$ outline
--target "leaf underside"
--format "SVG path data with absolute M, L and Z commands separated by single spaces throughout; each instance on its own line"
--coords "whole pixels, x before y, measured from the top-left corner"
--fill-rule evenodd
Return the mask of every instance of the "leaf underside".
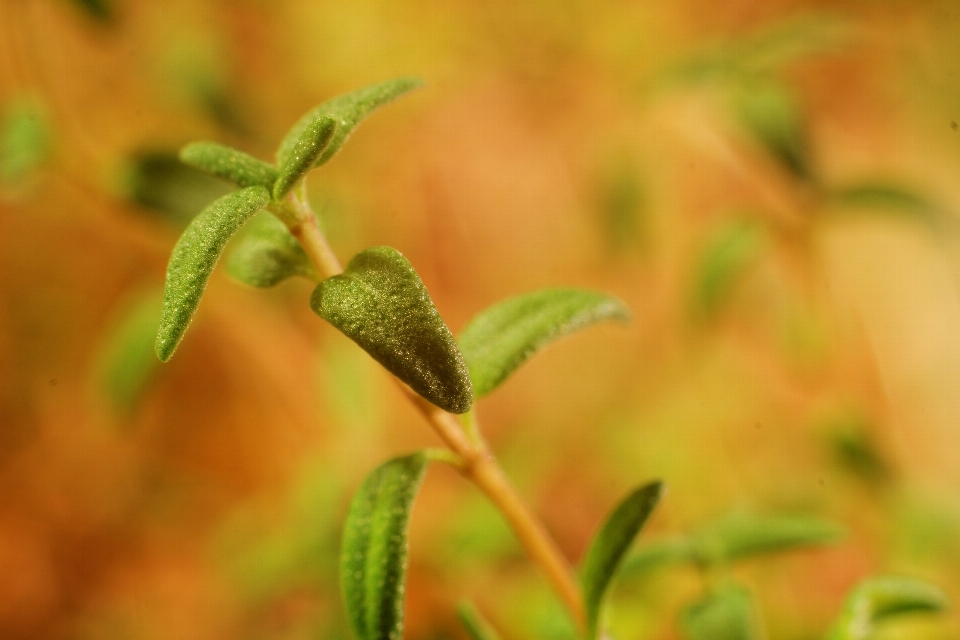
M 271 287 L 290 277 L 299 276 L 317 280 L 316 271 L 300 244 L 283 223 L 272 214 L 262 213 L 254 217 L 248 224 L 243 236 L 234 241 L 234 245 L 226 260 L 226 269 L 231 276 L 247 285 L 260 288 Z
M 757 640 L 762 637 L 760 626 L 752 596 L 746 589 L 735 585 L 729 585 L 710 594 L 687 608 L 681 616 L 681 626 L 684 637 L 690 640 Z
M 913 613 L 934 613 L 942 611 L 948 606 L 946 595 L 937 587 L 924 581 L 903 577 L 884 576 L 868 579 L 858 585 L 848 598 L 844 610 L 829 636 L 829 640 L 867 640 L 872 637 L 877 625 L 897 616 Z
M 407 528 L 414 499 L 424 476 L 428 459 L 422 451 L 411 455 L 394 459 L 382 465 L 369 476 L 353 498 L 344 528 L 341 555 L 341 584 L 349 620 L 358 640 L 401 640 L 403 628 L 403 605 L 408 553 Z
M 507 299 L 477 315 L 459 336 L 459 343 L 472 378 L 476 397 L 481 397 L 491 392 L 540 349 L 554 340 L 604 320 L 627 321 L 630 313 L 621 301 L 609 295 L 591 291 L 572 289 L 546 289 Z
M 250 155 L 227 146 L 212 142 L 196 142 L 187 145 L 181 149 L 179 156 L 182 162 L 207 173 L 234 183 L 241 187 L 262 186 L 271 190 L 279 175 L 276 167 Z
M 278 157 L 279 171 L 279 176 L 273 187 L 273 198 L 279 202 L 305 174 L 315 166 L 316 161 L 334 138 L 337 125 L 334 119 L 325 115 L 317 115 L 310 120 L 302 130 L 299 137 L 287 152 Z
M 328 116 L 336 121 L 336 130 L 330 142 L 315 161 L 313 166 L 320 166 L 329 160 L 340 148 L 360 122 L 373 111 L 423 84 L 421 80 L 413 78 L 398 78 L 369 86 L 334 98 L 316 107 L 303 116 L 291 129 L 280 144 L 277 153 L 278 164 L 282 166 L 285 158 L 289 157 L 305 129 L 319 116 Z
M 184 231 L 174 248 L 168 265 L 161 317 L 155 346 L 158 357 L 163 361 L 168 361 L 182 338 L 198 305 L 211 274 L 225 246 L 234 233 L 253 215 L 269 202 L 270 194 L 263 186 L 252 186 L 229 194 L 217 200 L 194 218 Z
M 662 482 L 653 482 L 631 492 L 611 513 L 592 542 L 585 556 L 581 573 L 581 582 L 587 619 L 588 638 L 592 640 L 599 635 L 603 600 L 628 550 L 660 499 L 663 492 Z
M 375 247 L 364 251 L 354 257 L 342 274 L 329 278 L 318 285 L 311 297 L 311 309 L 337 328 L 416 392 L 437 406 L 454 413 L 463 413 L 469 410 L 473 400 L 473 391 L 468 370 L 455 340 L 434 305 L 425 287 L 413 267 L 397 250 L 390 247 Z

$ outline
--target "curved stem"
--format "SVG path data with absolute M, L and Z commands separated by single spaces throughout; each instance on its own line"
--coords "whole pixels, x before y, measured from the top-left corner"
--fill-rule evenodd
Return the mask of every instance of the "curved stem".
M 585 617 L 581 593 L 571 567 L 543 525 L 525 504 L 509 481 L 479 434 L 473 414 L 467 417 L 469 428 L 466 432 L 455 416 L 430 403 L 400 381 L 396 380 L 403 392 L 426 419 L 435 432 L 460 463 L 454 466 L 466 478 L 472 482 L 485 494 L 504 516 L 531 560 L 539 566 L 581 629 L 585 627 Z M 291 232 L 300 242 L 324 279 L 342 273 L 342 268 L 322 233 L 301 185 L 284 203 L 291 216 L 283 216 Z

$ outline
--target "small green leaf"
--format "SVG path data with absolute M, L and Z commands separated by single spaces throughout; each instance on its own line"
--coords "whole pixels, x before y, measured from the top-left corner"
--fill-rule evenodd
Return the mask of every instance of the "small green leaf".
M 184 163 L 205 172 L 232 182 L 241 187 L 263 186 L 271 190 L 278 176 L 278 172 L 275 167 L 252 156 L 227 146 L 212 142 L 196 142 L 187 145 L 180 151 L 179 158 Z
M 262 186 L 252 186 L 227 195 L 217 200 L 195 218 L 186 228 L 174 248 L 168 265 L 161 318 L 156 341 L 156 353 L 162 361 L 168 361 L 182 338 L 203 294 L 210 276 L 228 240 L 249 218 L 269 202 L 269 192 Z
M 594 538 L 585 556 L 581 573 L 581 583 L 587 620 L 588 639 L 593 640 L 599 636 L 603 600 L 622 563 L 624 557 L 638 534 L 662 496 L 663 486 L 661 482 L 653 482 L 633 491 L 615 508 Z
M 535 353 L 552 341 L 601 321 L 629 319 L 629 311 L 621 301 L 609 295 L 591 291 L 568 289 L 546 289 L 510 298 L 485 310 L 475 317 L 460 335 L 459 342 L 469 369 L 477 397 L 482 397 L 495 389 Z
M 362 88 L 353 92 L 338 96 L 316 107 L 301 118 L 287 134 L 279 146 L 277 153 L 278 164 L 284 166 L 283 159 L 289 157 L 303 133 L 318 116 L 328 116 L 334 119 L 337 126 L 333 138 L 316 160 L 314 166 L 320 166 L 329 160 L 341 147 L 358 124 L 375 109 L 389 103 L 403 94 L 422 85 L 422 80 L 411 78 L 399 78 Z
M 773 155 L 799 178 L 808 179 L 810 174 L 805 125 L 801 108 L 794 95 L 780 83 L 769 80 L 746 82 L 733 93 L 733 106 L 736 116 L 749 133 Z
M 684 637 L 690 640 L 757 640 L 763 637 L 754 601 L 749 591 L 736 585 L 728 585 L 710 594 L 688 607 L 681 615 L 681 627 Z
M 333 140 L 337 126 L 336 121 L 331 117 L 324 115 L 317 115 L 312 118 L 302 130 L 299 137 L 289 151 L 278 156 L 279 171 L 280 175 L 273 187 L 273 194 L 274 200 L 280 201 L 292 187 L 311 169 L 315 166 L 316 161 L 324 150 Z
M 500 640 L 499 634 L 482 615 L 476 607 L 470 601 L 462 601 L 457 608 L 457 615 L 471 640 Z
M 646 544 L 626 559 L 619 573 L 624 580 L 638 578 L 664 565 L 694 563 L 696 559 L 696 550 L 693 540 L 685 536 L 661 540 Z
M 142 295 L 132 304 L 128 305 L 118 323 L 110 329 L 100 355 L 100 378 L 102 387 L 114 408 L 122 412 L 127 412 L 133 409 L 157 371 L 159 363 L 154 352 L 154 343 L 162 297 L 160 291 L 152 291 L 146 295 Z
M 828 636 L 829 640 L 867 640 L 872 637 L 877 625 L 892 617 L 910 613 L 935 613 L 944 610 L 948 605 L 945 594 L 937 587 L 926 582 L 909 578 L 887 576 L 868 579 L 857 586 L 848 598 L 843 612 Z
M 473 391 L 468 370 L 455 340 L 437 310 L 417 273 L 403 255 L 391 247 L 375 247 L 361 252 L 352 259 L 343 274 L 329 278 L 318 285 L 311 298 L 311 308 L 320 316 L 335 326 L 396 376 L 429 401 L 450 412 L 465 413 L 472 405 Z
M 367 478 L 353 499 L 345 524 L 341 552 L 341 584 L 349 620 L 358 640 L 401 640 L 403 628 L 403 605 L 408 553 L 407 528 L 413 503 L 427 466 L 427 457 L 421 452 L 394 459 L 382 465 Z
M 709 240 L 699 258 L 695 271 L 691 305 L 694 317 L 698 319 L 709 319 L 715 316 L 728 300 L 735 286 L 747 269 L 761 252 L 765 239 L 761 229 L 750 220 L 734 220 L 721 227 Z
M 936 206 L 923 196 L 900 185 L 879 181 L 874 182 L 866 182 L 834 190 L 829 193 L 829 199 L 847 211 L 857 211 L 906 217 L 928 223 L 936 221 L 939 216 L 939 212 Z
M 264 288 L 271 287 L 292 276 L 301 276 L 315 280 L 319 278 L 310 260 L 300 244 L 283 223 L 272 214 L 264 213 L 256 215 L 247 226 L 244 235 L 236 240 L 226 262 L 226 269 L 232 277 L 250 286 Z
M 24 98 L 17 98 L 5 101 L 0 128 L 0 184 L 15 184 L 21 182 L 46 161 L 50 154 L 52 137 L 48 120 L 41 105 L 32 100 Z
M 755 555 L 778 552 L 801 547 L 818 546 L 836 543 L 843 536 L 843 529 L 834 523 L 816 518 L 804 516 L 760 516 L 735 512 L 706 527 L 694 538 L 694 553 L 699 563 L 729 562 Z

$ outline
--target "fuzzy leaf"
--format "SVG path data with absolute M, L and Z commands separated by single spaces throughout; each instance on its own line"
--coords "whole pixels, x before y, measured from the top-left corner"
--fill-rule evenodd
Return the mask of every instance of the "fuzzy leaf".
M 688 607 L 681 616 L 681 626 L 684 637 L 690 640 L 757 640 L 763 636 L 752 596 L 746 589 L 731 584 L 712 593 Z
M 828 636 L 829 640 L 867 640 L 871 638 L 877 624 L 891 617 L 911 613 L 934 613 L 944 610 L 948 604 L 945 594 L 937 587 L 926 582 L 910 578 L 896 577 L 879 577 L 866 580 L 856 587 L 848 598 L 843 612 Z
M 349 620 L 358 640 L 401 640 L 403 627 L 403 605 L 408 553 L 407 528 L 414 499 L 424 476 L 428 459 L 422 451 L 408 456 L 394 459 L 382 465 L 367 478 L 353 499 L 345 524 L 341 552 L 341 584 Z
M 114 408 L 122 412 L 127 412 L 133 409 L 157 371 L 159 364 L 154 352 L 154 341 L 157 329 L 158 313 L 161 307 L 161 295 L 159 291 L 151 291 L 148 295 L 142 296 L 126 309 L 120 320 L 109 332 L 100 355 L 100 378 L 102 387 Z
M 281 200 L 300 179 L 311 169 L 315 166 L 317 160 L 333 139 L 337 126 L 336 121 L 331 117 L 324 115 L 317 115 L 309 120 L 297 139 L 287 152 L 278 155 L 279 176 L 273 187 L 273 196 L 275 200 Z
M 316 107 L 302 117 L 287 134 L 279 146 L 277 153 L 278 164 L 283 165 L 283 159 L 289 156 L 306 128 L 319 116 L 328 116 L 334 119 L 337 126 L 333 138 L 316 160 L 313 166 L 319 166 L 325 163 L 337 152 L 360 122 L 373 111 L 397 98 L 403 94 L 422 85 L 422 80 L 411 78 L 399 78 L 373 85 L 336 97 Z
M 499 634 L 482 615 L 479 611 L 471 602 L 463 601 L 457 606 L 457 615 L 471 640 L 500 640 Z
M 708 319 L 716 315 L 729 298 L 736 284 L 761 251 L 765 239 L 761 229 L 749 220 L 735 220 L 722 226 L 708 242 L 699 259 L 695 273 L 691 304 L 694 316 L 699 319 Z
M 473 399 L 473 391 L 468 370 L 455 340 L 434 305 L 418 274 L 402 254 L 390 247 L 375 247 L 364 251 L 354 257 L 342 274 L 327 279 L 316 288 L 311 298 L 311 308 L 355 342 L 386 368 L 427 400 L 450 412 L 463 413 L 470 409 Z
M 663 486 L 661 482 L 653 482 L 633 491 L 615 508 L 594 538 L 585 556 L 581 573 L 581 582 L 587 619 L 588 640 L 592 640 L 599 635 L 603 600 L 622 563 L 627 552 L 662 496 Z
M 254 217 L 244 234 L 234 242 L 234 247 L 227 258 L 226 267 L 229 274 L 236 279 L 250 286 L 264 288 L 271 287 L 292 276 L 301 276 L 312 279 L 318 279 L 317 274 L 307 255 L 300 244 L 283 223 L 273 215 L 264 213 Z
M 233 148 L 213 142 L 196 142 L 187 145 L 180 150 L 179 157 L 182 162 L 197 169 L 232 182 L 241 187 L 246 187 L 259 185 L 271 189 L 279 175 L 275 166 Z
M 695 536 L 694 548 L 698 562 L 705 564 L 713 562 L 729 562 L 750 556 L 787 550 L 801 547 L 820 546 L 837 542 L 843 536 L 843 529 L 834 523 L 816 518 L 804 516 L 771 516 L 763 517 L 741 513 L 734 513 L 714 523 Z
M 478 314 L 463 331 L 458 339 L 469 369 L 476 396 L 481 397 L 491 392 L 539 350 L 552 341 L 603 320 L 628 320 L 630 313 L 621 301 L 609 295 L 591 291 L 570 289 L 546 289 L 510 298 Z
M 218 199 L 197 216 L 187 227 L 174 247 L 168 266 L 161 318 L 156 341 L 156 353 L 162 361 L 168 361 L 181 340 L 198 305 L 211 274 L 228 240 L 249 218 L 269 202 L 269 192 L 262 186 L 252 186 L 232 193 Z

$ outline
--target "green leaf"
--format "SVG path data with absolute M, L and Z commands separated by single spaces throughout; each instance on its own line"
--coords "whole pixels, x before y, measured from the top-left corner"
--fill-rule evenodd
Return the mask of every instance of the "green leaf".
M 664 565 L 692 563 L 696 562 L 696 550 L 693 540 L 685 536 L 680 536 L 645 544 L 632 555 L 626 559 L 619 573 L 624 580 L 638 578 Z
M 0 128 L 0 184 L 14 184 L 22 181 L 46 161 L 51 151 L 51 134 L 49 122 L 41 106 L 32 100 L 21 97 L 5 101 Z
M 694 317 L 700 319 L 709 319 L 715 316 L 728 300 L 737 283 L 762 250 L 765 238 L 761 229 L 750 220 L 735 220 L 724 225 L 709 239 L 696 265 L 691 305 Z
M 254 217 L 248 225 L 243 236 L 236 240 L 226 262 L 226 269 L 232 277 L 250 286 L 264 288 L 271 287 L 292 276 L 301 276 L 311 279 L 319 279 L 315 269 L 300 244 L 283 223 L 272 214 L 264 213 Z
M 662 496 L 664 485 L 660 482 L 654 482 L 634 490 L 615 508 L 594 538 L 585 556 L 581 573 L 581 583 L 587 620 L 588 639 L 593 640 L 599 636 L 603 600 L 622 563 L 624 557 L 638 534 Z
M 457 608 L 457 615 L 471 640 L 500 640 L 500 636 L 474 605 L 468 601 L 462 601 Z
M 229 194 L 215 201 L 189 224 L 175 246 L 168 264 L 162 311 L 156 342 L 156 353 L 162 361 L 168 361 L 181 340 L 198 305 L 211 274 L 228 240 L 249 218 L 269 202 L 269 192 L 262 186 L 253 186 Z
M 901 185 L 879 181 L 862 183 L 833 190 L 828 194 L 831 201 L 848 211 L 857 211 L 913 218 L 923 222 L 935 222 L 940 215 L 936 206 L 923 196 Z
M 629 311 L 621 301 L 609 295 L 591 291 L 570 289 L 545 289 L 508 299 L 482 312 L 473 319 L 460 335 L 459 342 L 469 369 L 477 398 L 490 393 L 539 350 L 552 341 L 601 321 L 629 319 Z
M 786 87 L 777 82 L 768 79 L 763 81 L 746 82 L 733 93 L 733 108 L 740 122 L 750 134 L 774 156 L 798 177 L 805 179 L 810 178 L 810 171 L 805 126 L 802 110 L 795 97 Z
M 843 529 L 834 523 L 816 518 L 804 516 L 759 516 L 739 512 L 735 512 L 710 525 L 695 536 L 694 553 L 699 563 L 729 562 L 755 555 L 778 552 L 801 547 L 818 546 L 836 543 L 842 538 Z
M 948 605 L 946 596 L 939 588 L 924 581 L 908 578 L 887 576 L 868 579 L 857 586 L 848 598 L 843 612 L 828 636 L 829 640 L 869 640 L 878 624 L 892 617 L 912 613 L 933 613 L 943 611 Z
M 351 503 L 344 529 L 341 553 L 341 584 L 349 620 L 358 640 L 401 640 L 403 628 L 403 605 L 408 553 L 407 529 L 413 502 L 426 470 L 427 457 L 421 452 L 388 461 L 368 476 Z
M 159 363 L 154 352 L 154 343 L 162 297 L 159 291 L 152 291 L 146 295 L 142 295 L 132 304 L 128 305 L 118 323 L 110 329 L 99 357 L 100 380 L 102 388 L 114 408 L 122 412 L 127 412 L 133 409 L 158 370 Z
M 763 637 L 754 601 L 749 591 L 736 585 L 728 585 L 710 594 L 688 607 L 681 615 L 681 627 L 684 637 L 690 640 L 757 640 Z
M 274 200 L 280 201 L 290 190 L 308 171 L 314 167 L 317 160 L 333 139 L 337 126 L 336 121 L 331 117 L 324 115 L 315 115 L 302 130 L 299 137 L 286 153 L 277 155 L 280 175 L 273 187 L 273 194 Z
M 473 403 L 473 391 L 468 370 L 455 340 L 434 305 L 419 276 L 407 260 L 396 250 L 390 247 L 375 247 L 364 251 L 354 257 L 341 275 L 331 277 L 318 285 L 311 298 L 311 309 L 336 327 L 417 393 L 438 406 L 453 413 L 466 413 Z
M 399 78 L 362 88 L 353 92 L 338 96 L 316 107 L 301 118 L 287 134 L 279 146 L 277 153 L 278 164 L 284 166 L 283 159 L 289 157 L 303 133 L 318 116 L 328 116 L 334 119 L 337 125 L 334 137 L 315 161 L 314 166 L 320 166 L 329 160 L 340 148 L 360 122 L 373 111 L 397 98 L 403 94 L 422 85 L 422 80 L 411 78 Z
M 232 182 L 241 187 L 262 186 L 271 190 L 279 174 L 275 166 L 233 148 L 213 142 L 196 142 L 187 145 L 180 151 L 179 157 L 182 162 L 197 169 Z

